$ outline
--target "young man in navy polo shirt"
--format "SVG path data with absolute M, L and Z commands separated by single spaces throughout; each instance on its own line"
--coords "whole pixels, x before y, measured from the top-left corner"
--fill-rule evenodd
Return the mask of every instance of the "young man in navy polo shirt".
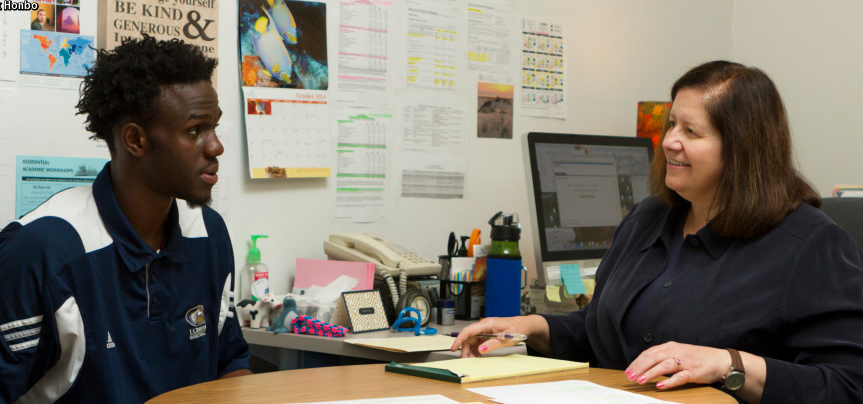
M 146 36 L 139 40 L 126 40 L 113 51 L 99 51 L 94 67 L 84 80 L 78 113 L 87 115 L 87 129 L 107 144 L 112 158 L 91 186 L 71 188 L 55 195 L 33 211 L 7 226 L 0 237 L 0 402 L 141 402 L 169 390 L 220 378 L 248 374 L 249 350 L 241 334 L 232 299 L 233 254 L 227 229 L 219 214 L 208 207 L 218 171 L 217 157 L 224 151 L 215 131 L 222 113 L 210 79 L 217 61 L 204 56 L 199 49 L 178 41 L 158 41 Z

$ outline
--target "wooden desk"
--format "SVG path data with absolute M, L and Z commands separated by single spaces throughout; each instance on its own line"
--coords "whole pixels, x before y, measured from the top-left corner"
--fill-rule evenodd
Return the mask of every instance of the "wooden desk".
M 652 384 L 638 385 L 628 380 L 622 371 L 594 368 L 527 376 L 466 384 L 459 384 L 393 373 L 385 372 L 383 364 L 373 364 L 292 370 L 259 374 L 214 381 L 191 386 L 169 392 L 155 398 L 149 403 L 234 403 L 245 402 L 262 403 L 309 402 L 440 394 L 459 402 L 481 402 L 492 403 L 483 396 L 470 392 L 466 388 L 547 382 L 572 379 L 585 380 L 606 386 L 673 402 L 707 404 L 718 403 L 737 403 L 732 397 L 718 390 L 709 387 L 697 386 L 681 388 L 659 392 Z

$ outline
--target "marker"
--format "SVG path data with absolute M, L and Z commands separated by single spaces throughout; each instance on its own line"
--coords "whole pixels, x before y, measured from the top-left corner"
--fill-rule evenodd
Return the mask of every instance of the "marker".
M 491 338 L 503 340 L 523 341 L 527 339 L 527 336 L 523 334 L 508 332 L 503 332 L 496 334 L 483 334 L 475 335 L 474 337 L 491 339 Z M 449 335 L 453 337 L 458 337 L 459 333 L 457 332 L 453 332 Z

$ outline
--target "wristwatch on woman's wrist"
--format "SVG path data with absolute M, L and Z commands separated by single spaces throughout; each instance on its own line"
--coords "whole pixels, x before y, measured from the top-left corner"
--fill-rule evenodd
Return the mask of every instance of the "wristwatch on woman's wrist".
M 735 391 L 741 388 L 745 382 L 745 371 L 740 353 L 736 350 L 728 347 L 727 350 L 730 354 L 732 359 L 732 369 L 722 378 L 724 390 Z

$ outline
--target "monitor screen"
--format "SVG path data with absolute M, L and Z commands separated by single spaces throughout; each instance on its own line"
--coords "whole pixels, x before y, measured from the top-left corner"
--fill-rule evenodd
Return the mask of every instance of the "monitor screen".
M 634 205 L 649 195 L 649 164 L 653 154 L 653 142 L 647 138 L 540 133 L 533 132 L 527 135 L 527 149 L 532 187 L 532 213 L 539 241 L 538 258 L 542 262 L 600 259 L 610 245 L 615 228 Z

